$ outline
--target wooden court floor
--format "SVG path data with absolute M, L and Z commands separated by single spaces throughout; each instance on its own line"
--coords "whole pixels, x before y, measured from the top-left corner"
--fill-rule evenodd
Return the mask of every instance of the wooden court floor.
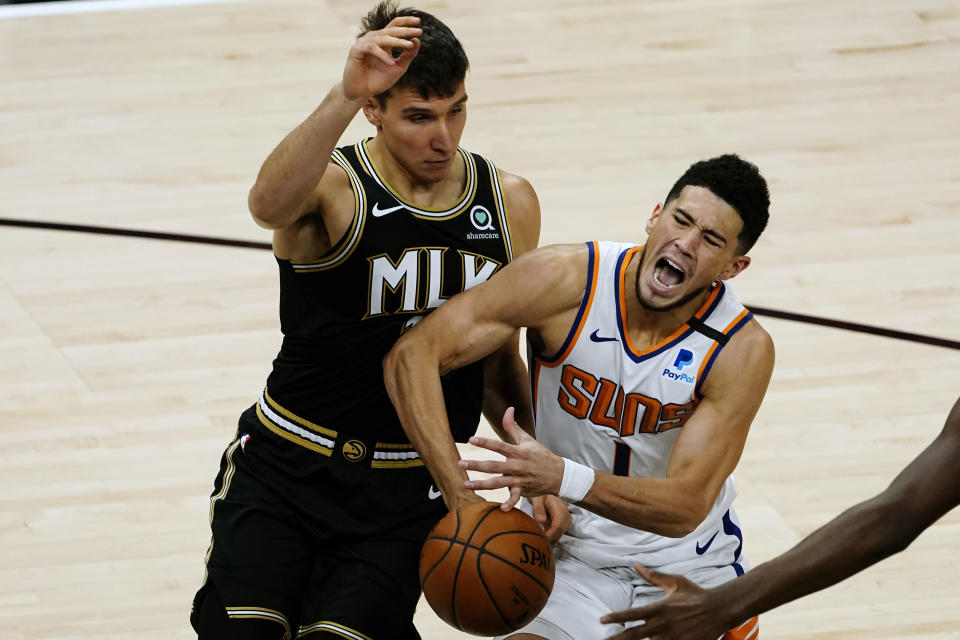
M 773 193 L 772 223 L 753 251 L 753 265 L 731 284 L 746 304 L 960 341 L 960 3 L 949 0 L 605 0 L 589 3 L 566 0 L 429 0 L 423 5 L 453 26 L 471 57 L 469 120 L 462 145 L 531 180 L 541 199 L 544 243 L 597 239 L 642 240 L 644 219 L 688 163 L 732 150 L 759 164 Z M 237 415 L 256 398 L 279 345 L 276 266 L 268 251 L 0 225 L 0 639 L 190 639 L 186 616 L 208 542 L 207 503 L 220 453 L 232 435 Z M 264 157 L 284 134 L 310 112 L 338 78 L 359 17 L 373 3 L 350 0 L 256 0 L 171 6 L 150 0 L 105 10 L 102 2 L 50 3 L 42 16 L 0 6 L 0 218 L 269 241 L 246 213 L 246 194 Z M 747 552 L 754 564 L 776 555 L 851 504 L 878 492 L 937 432 L 960 389 L 960 353 L 957 349 L 761 316 L 778 347 L 775 375 L 737 472 Z M 842 584 L 763 616 L 763 637 L 805 640 L 960 639 L 960 511 L 952 512 L 920 537 L 909 550 Z M 459 638 L 422 605 L 416 616 L 426 639 Z M 371 133 L 359 120 L 344 135 L 345 142 Z

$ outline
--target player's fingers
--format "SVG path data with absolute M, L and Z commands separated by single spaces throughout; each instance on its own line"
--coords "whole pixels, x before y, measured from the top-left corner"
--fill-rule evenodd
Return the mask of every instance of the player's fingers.
M 363 44 L 360 50 L 361 54 L 360 58 L 367 56 L 374 58 L 386 65 L 393 66 L 396 62 L 391 53 L 376 45 L 376 42 L 368 42 Z
M 645 624 L 649 606 L 626 609 L 605 614 L 600 618 L 600 622 L 604 624 L 614 624 L 637 621 L 644 621 L 643 625 L 634 628 L 639 630 L 650 631 L 649 626 Z M 607 640 L 618 639 L 630 637 L 645 637 L 644 635 L 632 636 L 626 636 L 622 634 L 618 634 Z
M 509 406 L 506 410 L 502 419 L 502 424 L 505 429 L 510 429 L 515 423 L 515 407 Z
M 541 496 L 530 500 L 532 507 L 533 516 L 535 520 L 542 525 L 547 522 L 548 517 L 544 499 Z M 519 488 L 515 488 L 519 492 Z
M 390 51 L 397 48 L 405 50 L 415 47 L 415 45 L 411 40 L 385 35 L 374 37 L 374 41 L 379 48 Z
M 414 46 L 402 52 L 402 54 L 396 59 L 398 64 L 405 70 L 407 66 L 417 54 L 421 45 L 421 41 L 415 37 L 412 41 Z
M 457 465 L 464 469 L 486 473 L 491 473 L 502 474 L 507 472 L 507 467 L 505 462 L 488 460 L 461 460 Z
M 492 439 L 478 436 L 474 436 L 469 439 L 470 444 L 499 453 L 509 458 L 512 450 L 512 446 L 498 439 Z
M 388 26 L 380 31 L 375 33 L 388 35 L 394 37 L 408 39 L 408 40 L 422 35 L 423 29 L 418 27 L 411 27 L 407 26 L 397 27 Z
M 634 567 L 641 578 L 653 585 L 663 588 L 668 595 L 677 589 L 678 583 L 678 578 L 670 574 L 663 574 L 649 569 L 639 564 L 634 563 Z
M 518 445 L 531 441 L 535 441 L 519 424 L 514 421 L 508 424 L 505 420 L 504 425 L 505 431 L 513 438 L 514 442 Z
M 559 531 L 558 538 L 569 526 L 572 522 L 572 517 L 566 504 L 561 500 L 553 496 L 546 496 L 544 503 L 548 511 L 551 527 Z
M 496 477 L 465 481 L 463 487 L 470 490 L 485 490 L 498 489 L 511 486 L 515 480 L 509 476 L 494 476 Z
M 420 23 L 420 18 L 415 16 L 398 16 L 389 22 L 385 29 L 388 29 L 398 27 L 414 27 Z
M 514 508 L 517 504 L 522 496 L 522 493 L 519 487 L 513 486 L 510 490 L 508 499 L 501 504 L 501 510 L 508 511 Z
M 544 535 L 551 544 L 557 542 L 563 534 L 566 528 L 566 526 L 556 519 L 551 518 L 547 526 L 544 531 Z

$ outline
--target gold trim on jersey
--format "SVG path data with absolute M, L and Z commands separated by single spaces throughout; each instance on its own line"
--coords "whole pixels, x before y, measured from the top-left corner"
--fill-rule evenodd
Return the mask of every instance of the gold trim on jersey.
M 389 443 L 377 442 L 371 464 L 371 468 L 406 468 L 424 466 L 424 463 L 411 443 Z
M 452 218 L 465 211 L 472 202 L 476 194 L 477 188 L 477 171 L 472 155 L 458 147 L 457 151 L 463 159 L 466 171 L 466 183 L 463 191 L 453 206 L 443 209 L 437 209 L 417 206 L 404 198 L 387 182 L 372 161 L 366 149 L 367 139 L 356 144 L 357 155 L 368 173 L 375 182 L 387 191 L 415 217 L 436 220 L 444 220 Z
M 265 387 L 256 408 L 257 415 L 262 424 L 274 433 L 294 443 L 326 456 L 331 456 L 335 445 L 337 432 L 319 426 L 296 416 L 273 401 Z
M 263 425 L 274 433 L 296 444 L 329 457 L 337 447 L 337 442 L 350 441 L 358 437 L 322 427 L 295 414 L 277 403 L 264 388 L 256 407 L 256 414 Z M 397 469 L 424 466 L 423 462 L 413 445 L 409 442 L 399 443 L 376 442 L 373 453 L 369 458 L 371 468 L 386 469 Z M 354 458 L 358 461 L 366 457 L 366 451 L 363 456 Z
M 317 631 L 322 631 L 340 636 L 352 640 L 373 640 L 369 636 L 346 626 L 330 621 L 321 621 L 307 625 L 301 625 L 298 631 L 297 638 L 300 638 Z
M 492 188 L 500 222 L 500 226 L 502 234 L 508 262 L 512 261 L 514 257 L 512 245 L 512 234 L 509 222 L 509 217 L 506 204 L 496 167 L 489 159 L 483 158 L 488 167 L 491 179 Z
M 350 226 L 344 236 L 347 239 L 338 250 L 328 257 L 319 259 L 300 261 L 290 261 L 295 273 L 305 273 L 326 270 L 337 266 L 344 262 L 353 252 L 357 246 L 365 225 L 367 204 L 366 195 L 358 175 L 349 162 L 339 150 L 335 149 L 331 155 L 331 160 L 347 172 L 354 198 L 354 215 Z
M 283 639 L 288 640 L 292 637 L 289 622 L 285 616 L 280 612 L 270 609 L 261 607 L 249 606 L 247 607 L 225 607 L 228 617 L 232 619 L 261 619 L 268 620 L 280 623 L 284 628 L 284 634 Z

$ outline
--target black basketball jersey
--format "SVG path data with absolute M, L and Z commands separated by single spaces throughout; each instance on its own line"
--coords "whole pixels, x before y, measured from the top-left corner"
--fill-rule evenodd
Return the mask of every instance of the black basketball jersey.
M 405 200 L 387 184 L 371 160 L 366 141 L 334 150 L 331 160 L 347 172 L 355 199 L 355 216 L 343 237 L 323 255 L 307 262 L 278 259 L 280 274 L 280 312 L 283 341 L 261 401 L 261 420 L 269 420 L 272 431 L 325 453 L 324 432 L 352 433 L 387 442 L 408 442 L 383 384 L 382 361 L 402 332 L 450 297 L 488 279 L 513 257 L 504 199 L 494 164 L 480 156 L 458 149 L 466 168 L 466 186 L 454 205 L 444 210 L 424 209 Z M 475 363 L 445 376 L 442 382 L 451 428 L 457 441 L 463 441 L 476 431 L 482 404 L 482 363 Z

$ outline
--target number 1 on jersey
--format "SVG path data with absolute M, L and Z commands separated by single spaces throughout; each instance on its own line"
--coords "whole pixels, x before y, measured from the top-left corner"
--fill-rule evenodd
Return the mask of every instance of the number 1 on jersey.
M 628 476 L 631 458 L 631 451 L 628 445 L 621 441 L 614 441 L 615 447 L 613 469 L 613 474 L 619 476 Z

